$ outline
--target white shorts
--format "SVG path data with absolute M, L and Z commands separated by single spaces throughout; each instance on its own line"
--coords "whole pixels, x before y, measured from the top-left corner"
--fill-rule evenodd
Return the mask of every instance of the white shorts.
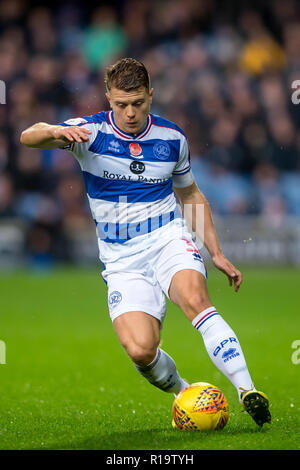
M 166 312 L 166 301 L 165 296 L 169 297 L 168 293 L 172 278 L 176 272 L 186 269 L 192 269 L 198 271 L 206 278 L 207 274 L 203 259 L 189 232 L 183 232 L 182 237 L 165 240 L 163 244 L 154 243 L 143 251 L 131 256 L 124 257 L 113 263 L 106 265 L 106 269 L 102 272 L 102 276 L 107 284 L 108 290 L 108 307 L 110 316 L 112 321 L 122 314 L 131 311 L 142 311 L 153 316 L 159 320 L 162 325 Z

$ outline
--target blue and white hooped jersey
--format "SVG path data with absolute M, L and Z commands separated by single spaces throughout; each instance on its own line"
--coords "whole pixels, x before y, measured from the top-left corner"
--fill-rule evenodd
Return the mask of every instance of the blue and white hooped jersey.
M 194 180 L 191 170 L 188 145 L 185 135 L 177 125 L 157 115 L 148 114 L 147 125 L 139 135 L 128 134 L 117 127 L 113 118 L 113 112 L 110 111 L 68 120 L 59 124 L 67 126 L 83 126 L 91 132 L 88 142 L 71 144 L 64 147 L 70 150 L 78 160 L 83 174 L 92 215 L 96 224 L 100 256 L 103 263 L 111 262 L 131 251 L 136 253 L 138 244 L 162 227 L 177 219 L 179 224 L 183 224 L 181 211 L 177 204 L 172 187 L 185 187 L 191 185 Z

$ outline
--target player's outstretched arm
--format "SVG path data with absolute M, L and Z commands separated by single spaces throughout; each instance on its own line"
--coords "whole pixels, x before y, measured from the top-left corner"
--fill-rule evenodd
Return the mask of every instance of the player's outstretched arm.
M 35 124 L 22 132 L 20 138 L 20 143 L 32 148 L 49 149 L 62 147 L 67 144 L 75 142 L 82 143 L 89 140 L 89 135 L 91 132 L 86 128 L 79 126 L 69 126 L 65 127 L 60 125 L 52 125 L 41 122 Z
M 234 288 L 237 293 L 242 281 L 242 273 L 226 258 L 222 252 L 215 229 L 209 204 L 205 197 L 194 182 L 192 185 L 184 188 L 173 188 L 180 201 L 183 210 L 183 214 L 188 224 L 201 240 L 209 253 L 215 266 L 227 276 L 229 281 L 230 286 L 234 285 Z M 200 234 L 196 218 L 197 212 L 197 205 L 201 205 L 204 209 L 204 227 L 201 227 Z M 184 205 L 192 205 L 192 211 L 187 210 L 185 214 Z

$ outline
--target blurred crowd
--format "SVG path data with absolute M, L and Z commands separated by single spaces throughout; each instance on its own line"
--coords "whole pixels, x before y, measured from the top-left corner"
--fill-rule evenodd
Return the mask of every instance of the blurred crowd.
M 68 151 L 30 149 L 19 144 L 20 132 L 36 122 L 57 123 L 69 118 L 86 115 L 108 109 L 103 82 L 104 68 L 121 57 L 134 57 L 144 62 L 150 73 L 155 94 L 152 111 L 176 122 L 185 132 L 189 142 L 194 175 L 200 188 L 207 197 L 215 214 L 226 215 L 300 215 L 300 105 L 292 102 L 293 82 L 300 79 L 300 9 L 297 0 L 226 1 L 208 0 L 128 0 L 112 2 L 95 2 L 94 8 L 77 1 L 46 4 L 32 3 L 20 0 L 0 0 L 0 78 L 6 85 L 6 104 L 0 104 L 0 219 L 13 218 L 26 221 L 28 225 L 27 250 L 35 256 L 49 255 L 64 259 L 68 259 L 68 233 L 79 231 L 89 223 L 90 215 L 78 164 Z

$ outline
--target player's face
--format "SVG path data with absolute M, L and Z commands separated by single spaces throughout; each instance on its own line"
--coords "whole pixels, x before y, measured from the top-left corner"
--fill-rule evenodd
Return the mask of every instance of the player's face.
M 142 131 L 146 125 L 146 121 L 150 110 L 151 102 L 152 104 L 153 88 L 149 92 L 144 86 L 132 91 L 128 92 L 113 87 L 106 95 L 114 114 L 114 119 L 117 126 L 122 130 L 128 133 L 137 134 Z

